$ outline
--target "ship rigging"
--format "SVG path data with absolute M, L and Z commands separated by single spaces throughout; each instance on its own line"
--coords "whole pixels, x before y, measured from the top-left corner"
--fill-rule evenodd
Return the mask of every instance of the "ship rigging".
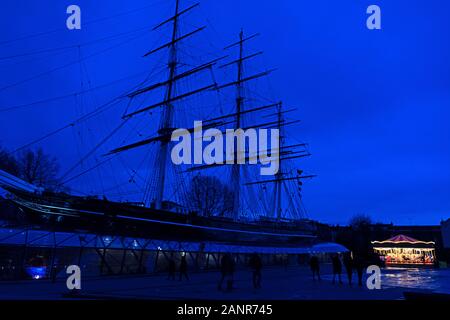
M 141 191 L 133 201 L 116 200 L 109 197 L 98 198 L 48 191 L 38 194 L 7 187 L 12 195 L 11 199 L 23 210 L 33 216 L 58 218 L 49 221 L 62 228 L 96 228 L 95 232 L 147 235 L 195 240 L 281 243 L 290 244 L 313 238 L 313 229 L 308 222 L 301 195 L 303 181 L 315 177 L 296 167 L 295 160 L 310 156 L 306 142 L 290 143 L 287 128 L 300 122 L 288 117 L 296 108 L 285 108 L 281 101 L 263 98 L 248 86 L 265 78 L 276 70 L 272 69 L 248 72 L 248 64 L 262 55 L 263 51 L 252 51 L 247 47 L 259 34 L 246 35 L 241 29 L 237 41 L 226 46 L 207 60 L 186 50 L 186 43 L 203 32 L 207 26 L 191 27 L 185 32 L 181 27 L 184 18 L 198 7 L 199 2 L 182 9 L 180 0 L 176 0 L 173 15 L 158 23 L 152 30 L 169 29 L 170 39 L 143 54 L 144 59 L 151 59 L 159 55 L 167 61 L 159 71 L 164 77 L 154 82 L 151 76 L 133 88 L 62 127 L 30 143 L 35 144 L 64 130 L 71 129 L 124 101 L 127 107 L 121 112 L 120 123 L 98 142 L 61 176 L 60 186 L 67 185 L 114 160 L 123 161 L 129 157 L 136 163 L 137 155 L 142 156 L 137 169 L 126 170 L 129 185 L 137 185 L 136 179 L 141 178 Z M 196 128 L 187 126 L 193 120 L 202 120 L 204 128 L 217 128 L 221 132 L 231 129 L 277 129 L 279 133 L 278 150 L 279 168 L 273 177 L 260 177 L 258 166 L 241 166 L 237 158 L 242 156 L 246 164 L 256 156 L 246 145 L 242 155 L 234 153 L 234 164 L 230 166 L 221 163 L 176 166 L 170 161 L 171 135 L 178 128 L 185 128 L 189 132 L 194 132 Z M 203 175 L 218 177 L 211 183 L 224 185 L 230 196 L 222 200 L 230 206 L 229 210 L 204 216 L 189 197 L 189 190 L 198 177 Z M 86 167 L 86 161 L 101 153 L 92 167 Z M 149 122 L 158 124 L 156 130 L 149 135 Z M 125 128 L 132 129 L 125 137 L 117 137 Z

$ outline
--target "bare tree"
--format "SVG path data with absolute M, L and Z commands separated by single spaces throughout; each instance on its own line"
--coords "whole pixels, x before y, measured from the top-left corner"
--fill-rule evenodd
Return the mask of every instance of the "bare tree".
M 37 186 L 44 187 L 44 188 L 53 189 L 57 186 L 58 182 L 57 176 L 59 171 L 59 166 L 56 158 L 45 154 L 43 150 L 40 148 L 36 150 L 27 150 L 23 152 L 18 156 L 17 161 L 19 172 L 19 176 L 24 180 Z
M 352 231 L 352 250 L 355 255 L 355 259 L 359 259 L 362 261 L 367 261 L 369 258 L 371 250 L 371 239 L 372 235 L 371 226 L 372 220 L 369 215 L 363 214 L 357 214 L 350 219 L 350 224 Z
M 233 192 L 222 182 L 218 178 L 210 176 L 196 176 L 191 180 L 190 187 L 188 194 L 188 198 L 191 206 L 197 210 L 202 216 L 225 216 L 232 212 L 233 208 Z
M 355 214 L 350 220 L 349 224 L 352 228 L 356 230 L 358 229 L 362 229 L 369 226 L 372 222 L 372 220 L 370 216 L 365 214 Z
M 5 150 L 1 148 L 0 149 L 0 169 L 13 175 L 19 176 L 19 167 L 17 162 L 16 159 Z

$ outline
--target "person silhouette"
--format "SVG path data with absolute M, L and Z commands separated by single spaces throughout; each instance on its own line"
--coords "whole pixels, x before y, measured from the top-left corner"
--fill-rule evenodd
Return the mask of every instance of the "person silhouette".
M 357 255 L 356 255 L 354 264 L 357 272 L 358 278 L 358 283 L 359 287 L 362 287 L 363 285 L 362 281 L 363 277 L 364 267 L 365 269 L 365 264 L 364 260 L 361 256 Z
M 346 253 L 345 255 L 344 253 L 343 263 L 345 267 L 347 275 L 349 285 L 352 286 L 353 265 L 353 260 L 351 254 L 352 253 Z
M 335 284 L 336 276 L 338 276 L 339 282 L 341 285 L 342 283 L 341 275 L 342 269 L 342 265 L 338 254 L 334 254 L 332 257 L 333 276 L 333 278 L 332 283 Z
M 218 284 L 218 290 L 222 290 L 222 286 L 223 282 L 227 277 L 229 275 L 231 260 L 232 259 L 229 253 L 227 253 L 222 256 L 220 265 L 221 277 Z
M 168 271 L 168 280 L 175 280 L 176 266 L 176 265 L 175 261 L 173 257 L 173 252 L 169 260 Z
M 309 264 L 310 264 L 310 268 L 312 272 L 314 282 L 315 280 L 315 276 L 317 275 L 319 281 L 321 281 L 320 272 L 320 266 L 318 257 L 314 256 L 311 256 Z
M 262 262 L 260 257 L 255 253 L 250 257 L 249 265 L 252 270 L 253 278 L 253 287 L 256 289 L 261 288 L 261 276 Z
M 179 270 L 180 274 L 179 279 L 179 281 L 182 281 L 183 276 L 187 279 L 185 280 L 189 280 L 189 278 L 187 272 L 187 264 L 186 257 L 184 254 L 181 258 Z
M 227 291 L 231 291 L 233 288 L 234 277 L 235 267 L 235 261 L 232 255 L 230 253 L 229 258 L 228 272 L 227 287 Z

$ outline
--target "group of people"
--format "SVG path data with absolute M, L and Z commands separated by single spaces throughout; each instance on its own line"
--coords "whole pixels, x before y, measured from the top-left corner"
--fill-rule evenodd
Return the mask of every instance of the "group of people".
M 187 280 L 189 280 L 188 274 L 187 271 L 188 265 L 186 260 L 186 256 L 182 255 L 179 268 L 179 281 L 182 281 L 183 277 Z M 169 260 L 168 271 L 168 279 L 171 280 L 175 280 L 176 274 L 176 264 L 174 259 L 173 254 Z
M 341 275 L 342 273 L 342 265 L 344 265 L 347 275 L 349 285 L 352 286 L 352 280 L 354 271 L 356 271 L 358 279 L 358 285 L 362 286 L 362 279 L 365 265 L 363 260 L 357 257 L 354 260 L 350 253 L 345 253 L 342 258 L 342 262 L 339 254 L 334 254 L 331 258 L 333 274 L 332 283 L 335 284 L 337 279 L 339 284 L 343 284 Z M 235 268 L 235 261 L 233 257 L 230 253 L 225 253 L 220 260 L 220 268 L 221 276 L 218 285 L 218 290 L 223 290 L 225 281 L 225 291 L 231 291 L 233 287 Z M 262 276 L 261 272 L 263 264 L 259 255 L 255 253 L 249 257 L 248 264 L 252 272 L 252 278 L 253 288 L 257 289 L 261 288 L 261 280 Z M 318 257 L 312 254 L 309 263 L 312 273 L 313 280 L 321 280 L 320 271 L 320 261 Z M 184 279 L 189 280 L 187 271 L 188 267 L 186 256 L 182 256 L 179 267 L 179 282 Z M 175 261 L 172 256 L 169 260 L 168 271 L 168 280 L 175 280 L 176 276 L 176 266 Z
M 222 256 L 220 263 L 220 268 L 221 276 L 218 285 L 218 290 L 223 290 L 224 281 L 225 283 L 225 291 L 231 291 L 233 287 L 234 276 L 235 268 L 235 261 L 233 257 L 230 253 L 227 253 Z M 260 257 L 255 253 L 249 258 L 249 266 L 252 271 L 252 275 L 253 287 L 257 289 L 261 288 L 261 277 L 262 261 Z M 184 279 L 189 280 L 187 269 L 188 265 L 187 264 L 186 257 L 182 255 L 179 267 L 179 281 L 182 281 Z M 176 280 L 176 264 L 172 254 L 169 260 L 168 269 L 168 280 Z
M 362 281 L 364 269 L 365 265 L 363 260 L 358 257 L 357 256 L 354 260 L 351 253 L 345 253 L 343 256 L 342 262 L 339 254 L 334 254 L 331 259 L 332 263 L 333 276 L 332 283 L 335 284 L 337 277 L 339 284 L 343 283 L 341 278 L 342 270 L 342 264 L 345 267 L 347 275 L 349 285 L 352 286 L 352 280 L 354 271 L 356 271 L 358 279 L 358 285 L 361 286 L 363 285 Z M 313 280 L 321 280 L 320 273 L 320 262 L 318 257 L 313 255 L 310 259 L 310 267 L 312 272 Z
M 221 277 L 218 284 L 218 290 L 222 290 L 224 280 L 226 280 L 226 291 L 231 291 L 233 287 L 234 274 L 235 268 L 235 263 L 234 259 L 231 254 L 227 253 L 222 256 L 221 263 Z M 255 253 L 249 258 L 249 266 L 252 271 L 252 276 L 253 288 L 257 289 L 261 288 L 261 276 L 262 262 L 260 257 Z

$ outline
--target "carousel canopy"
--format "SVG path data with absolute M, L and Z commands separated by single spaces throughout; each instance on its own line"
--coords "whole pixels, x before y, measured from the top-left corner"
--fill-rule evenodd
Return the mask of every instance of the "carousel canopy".
M 373 241 L 372 244 L 378 246 L 384 247 L 386 246 L 391 247 L 389 246 L 396 247 L 402 247 L 423 248 L 427 248 L 434 247 L 435 242 L 429 241 L 421 241 L 405 235 L 397 235 L 395 236 L 383 241 Z
M 375 253 L 379 254 L 383 261 L 385 261 L 386 265 L 433 265 L 435 260 L 435 255 L 434 242 L 430 241 L 428 242 L 419 240 L 403 235 L 398 235 L 383 241 L 373 241 L 372 243 Z
M 421 242 L 423 241 L 420 241 L 411 237 L 404 235 L 401 234 L 393 237 L 385 241 L 394 242 L 408 242 L 412 243 Z

